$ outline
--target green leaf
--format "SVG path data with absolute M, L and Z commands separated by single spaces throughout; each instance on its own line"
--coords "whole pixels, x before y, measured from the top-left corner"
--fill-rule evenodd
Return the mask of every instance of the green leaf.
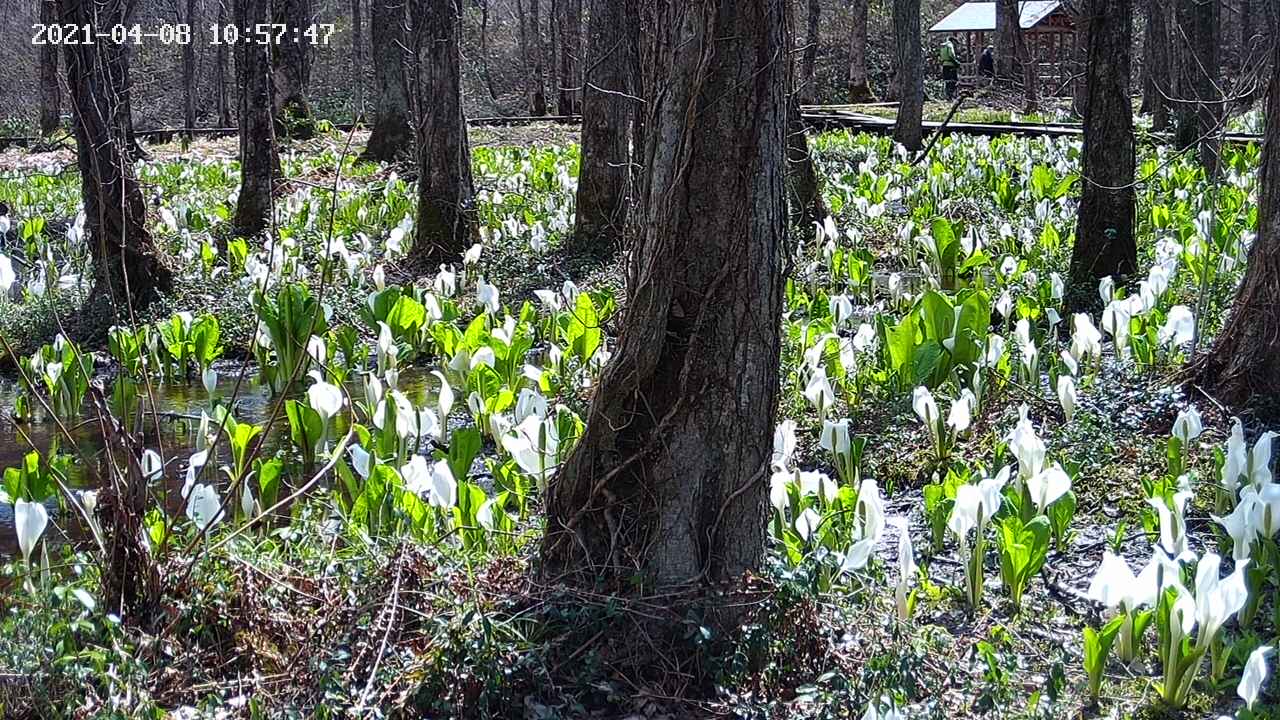
M 930 340 L 917 347 L 912 355 L 912 377 L 915 385 L 927 384 L 934 387 L 939 381 L 937 376 L 939 368 L 943 366 L 943 362 L 945 351 L 940 343 Z
M 447 461 L 454 478 L 460 483 L 465 481 L 468 476 L 475 457 L 479 455 L 482 445 L 482 437 L 480 431 L 474 427 L 467 427 L 453 432 L 450 436 L 450 444 L 448 450 Z
M 585 364 L 591 359 L 601 344 L 603 335 L 595 305 L 588 293 L 583 292 L 578 294 L 573 308 L 570 312 L 570 318 L 566 332 L 566 341 L 572 354 Z

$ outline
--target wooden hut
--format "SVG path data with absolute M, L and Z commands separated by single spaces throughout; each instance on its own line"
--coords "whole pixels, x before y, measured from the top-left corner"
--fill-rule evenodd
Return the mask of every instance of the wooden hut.
M 1075 18 L 1063 6 L 1062 0 L 1022 0 L 1018 3 L 1020 8 L 1020 26 L 1029 51 L 1037 66 L 1037 77 L 1048 94 L 1070 94 L 1074 71 L 1082 49 L 1076 31 Z M 929 29 L 929 34 L 952 35 L 965 39 L 962 46 L 961 80 L 972 82 L 977 76 L 977 61 L 985 47 L 995 43 L 996 2 L 965 2 Z

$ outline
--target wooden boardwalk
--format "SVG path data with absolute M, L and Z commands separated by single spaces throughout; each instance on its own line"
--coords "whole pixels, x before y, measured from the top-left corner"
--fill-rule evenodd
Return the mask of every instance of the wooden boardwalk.
M 809 127 L 816 130 L 846 129 L 855 131 L 886 135 L 892 133 L 894 120 L 858 111 L 853 108 L 866 106 L 824 105 L 820 106 L 803 106 L 801 116 Z M 1027 122 L 979 123 L 953 122 L 945 123 L 944 134 L 960 134 L 992 137 L 1006 135 L 1025 137 L 1080 137 L 1084 133 L 1079 123 L 1033 123 Z M 472 118 L 467 121 L 472 126 L 514 126 L 538 123 L 551 123 L 573 125 L 580 123 L 581 117 L 576 116 L 513 116 Z M 136 131 L 136 135 L 146 142 L 161 143 L 173 140 L 185 132 L 184 128 L 156 128 Z M 0 137 L 0 150 L 13 146 L 34 147 L 42 141 L 38 138 L 27 136 Z M 234 134 L 239 131 L 235 128 L 210 127 L 193 129 L 194 135 L 212 137 Z M 1248 133 L 1227 133 L 1224 140 L 1234 143 L 1261 143 L 1263 135 Z M 928 121 L 923 123 L 926 135 L 935 133 L 943 123 Z M 334 125 L 338 130 L 347 131 L 351 129 L 351 124 Z M 895 103 L 878 103 L 879 106 L 892 107 Z

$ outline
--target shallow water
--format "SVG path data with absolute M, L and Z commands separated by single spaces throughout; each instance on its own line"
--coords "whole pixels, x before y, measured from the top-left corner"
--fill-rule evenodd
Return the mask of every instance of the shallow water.
M 163 486 L 154 489 L 164 497 L 170 513 L 182 512 L 180 492 L 185 479 L 188 459 L 194 450 L 202 410 L 209 413 L 212 403 L 199 379 L 188 382 L 152 382 L 150 393 L 154 393 L 156 413 L 152 413 L 146 386 L 139 389 L 144 418 L 141 433 L 145 447 L 158 451 L 165 464 Z M 55 444 L 60 453 L 77 456 L 69 483 L 77 489 L 94 489 L 102 485 L 105 448 L 96 423 L 87 415 L 65 424 L 75 443 L 71 443 L 53 420 L 15 421 L 12 410 L 22 388 L 15 378 L 0 377 L 0 470 L 19 467 L 25 455 L 34 449 L 46 455 Z M 265 425 L 280 399 L 256 381 L 256 370 L 250 367 L 237 388 L 237 379 L 243 367 L 238 361 L 216 365 L 219 377 L 214 396 L 231 403 L 236 421 Z M 418 407 L 436 405 L 436 381 L 425 368 L 404 368 L 397 387 Z M 280 401 L 278 415 L 264 435 L 259 456 L 266 459 L 281 453 L 293 458 L 288 420 Z M 226 476 L 213 470 L 231 459 L 231 451 L 224 439 L 218 442 L 216 462 L 212 457 L 201 476 L 202 482 L 216 481 L 220 491 L 226 491 Z M 16 551 L 11 506 L 0 502 L 0 555 Z M 55 536 L 80 536 L 75 528 L 55 529 L 56 522 L 51 516 L 50 531 Z M 360 379 L 348 381 L 347 390 L 354 399 L 364 397 Z M 330 432 L 335 437 L 346 431 L 346 422 L 337 417 Z

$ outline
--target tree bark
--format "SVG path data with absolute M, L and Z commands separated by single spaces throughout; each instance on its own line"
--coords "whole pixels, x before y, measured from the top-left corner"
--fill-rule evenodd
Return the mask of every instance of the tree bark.
M 364 38 L 362 4 L 362 0 L 351 0 L 352 36 L 351 56 L 353 91 L 353 122 L 358 121 L 364 115 L 364 82 L 363 59 Z
M 526 16 L 521 0 L 517 0 L 517 7 L 519 14 L 523 50 L 524 70 L 527 74 L 526 86 L 529 114 L 533 116 L 544 116 L 548 110 L 545 93 L 545 84 L 539 0 L 527 0 L 530 7 Z
M 1271 68 L 1270 39 L 1275 30 L 1268 30 L 1275 27 L 1280 10 L 1273 4 L 1256 5 L 1250 0 L 1242 0 L 1241 11 L 1241 49 L 1242 65 L 1240 75 L 1246 85 L 1242 90 L 1241 104 L 1246 107 L 1265 95 L 1269 81 Z
M 238 115 L 241 174 L 241 182 L 233 225 L 237 233 L 244 236 L 254 236 L 268 229 L 272 215 L 274 186 L 281 176 L 275 136 L 275 124 L 271 113 L 275 106 L 271 47 L 262 44 L 243 42 L 235 45 L 237 83 L 240 89 Z M 235 0 L 235 19 L 240 27 L 253 27 L 257 23 L 271 23 L 271 0 Z
M 850 7 L 852 18 L 852 27 L 850 51 L 849 90 L 849 103 L 875 102 L 876 98 L 870 86 L 867 65 L 867 52 L 869 0 L 851 0 Z
M 625 593 L 638 575 L 645 586 L 695 591 L 738 578 L 763 562 L 773 425 L 778 400 L 785 221 L 784 177 L 787 53 L 784 0 L 655 0 L 651 57 L 646 55 L 650 104 L 637 240 L 629 270 L 629 298 L 620 338 L 591 401 L 586 431 L 547 490 L 548 527 L 540 550 L 543 577 L 591 586 L 600 580 Z
M 635 201 L 635 190 L 641 186 L 645 166 L 643 162 L 647 139 L 646 129 L 649 124 L 649 106 L 646 99 L 654 95 L 655 91 L 651 84 L 653 78 L 652 73 L 646 73 L 643 69 L 650 67 L 653 51 L 653 44 L 644 40 L 652 37 L 654 32 L 650 24 L 654 18 L 647 5 L 650 0 L 624 0 L 627 26 L 634 29 L 626 34 L 628 53 L 629 73 L 628 80 L 635 96 L 633 105 L 630 162 L 630 184 L 633 196 L 628 200 L 629 205 Z M 628 219 L 633 216 L 628 210 Z
M 371 0 L 370 10 L 371 15 L 374 74 L 378 93 L 376 100 L 374 124 L 363 157 L 370 160 L 390 161 L 411 149 L 413 138 L 411 123 L 410 96 L 405 65 L 405 0 Z
M 1273 419 L 1280 416 L 1280 407 L 1275 404 L 1280 395 L 1280 119 L 1280 73 L 1273 73 L 1268 89 L 1266 134 L 1260 173 L 1257 234 L 1249 253 L 1246 273 L 1237 293 L 1233 308 L 1211 350 L 1192 371 L 1192 377 L 1220 401 L 1235 408 L 1243 408 L 1255 400 L 1271 403 L 1271 407 L 1262 409 Z M 1270 55 L 1274 66 L 1280 68 L 1280 42 L 1271 47 Z
M 1168 129 L 1169 121 L 1170 98 L 1174 97 L 1172 64 L 1173 60 L 1170 50 L 1170 16 L 1168 0 L 1148 0 L 1144 45 L 1144 54 L 1146 59 L 1143 106 L 1145 112 L 1149 112 L 1153 119 L 1153 131 L 1160 132 Z
M 897 67 L 899 90 L 899 106 L 894 131 L 894 140 L 911 150 L 920 150 L 923 142 L 922 120 L 924 99 L 923 58 L 922 53 L 920 0 L 894 0 L 893 10 L 894 40 L 897 51 Z
M 490 11 L 489 0 L 478 0 L 481 12 L 481 20 L 479 36 L 479 46 L 481 73 L 487 91 L 491 100 L 497 102 L 497 95 L 488 61 L 489 54 L 488 37 L 489 15 Z M 522 33 L 520 39 L 520 44 L 521 57 L 524 57 L 524 39 Z
M 1039 81 L 1039 63 L 1030 44 L 1019 28 L 1017 45 L 1019 49 L 1019 57 L 1022 63 L 1024 90 L 1024 98 L 1025 112 L 1029 114 L 1038 111 Z
M 1075 41 L 1070 63 L 1073 77 L 1072 92 L 1072 114 L 1078 117 L 1083 117 L 1087 100 L 1087 56 L 1089 44 L 1088 34 L 1089 20 L 1088 0 L 1067 0 L 1064 5 L 1072 17 L 1076 28 Z
M 46 43 L 40 47 L 40 133 L 46 137 L 52 135 L 61 125 L 61 90 L 58 77 L 58 49 L 56 45 Z M 59 22 L 57 0 L 40 0 L 39 11 L 40 22 L 50 26 Z
M 216 47 L 215 64 L 216 62 L 215 77 L 218 118 L 219 126 L 225 128 L 230 127 L 232 122 L 231 112 L 226 80 L 228 61 L 228 47 L 226 43 L 219 43 Z M 220 29 L 227 26 L 227 16 L 225 0 L 219 0 L 218 17 L 217 21 Z
M 994 59 L 996 77 L 1003 80 L 1015 80 L 1018 76 L 1018 67 L 1021 56 L 1019 45 L 1019 39 L 1021 35 L 1020 18 L 1020 0 L 995 0 L 996 17 Z
M 576 223 L 572 247 L 574 251 L 604 256 L 622 244 L 628 207 L 628 190 L 630 183 L 632 126 L 638 111 L 635 100 L 638 90 L 632 81 L 632 51 L 637 41 L 629 36 L 638 34 L 638 28 L 628 22 L 628 5 L 634 5 L 638 0 L 590 0 L 587 45 L 587 74 L 584 92 L 580 168 L 576 201 Z
M 1210 175 L 1217 164 L 1219 143 L 1217 138 L 1223 115 L 1223 96 L 1220 90 L 1220 56 L 1218 44 L 1219 3 L 1211 0 L 1176 0 L 1176 25 L 1173 32 L 1179 57 L 1176 64 L 1178 69 L 1178 99 L 1176 117 L 1176 141 L 1178 148 L 1184 150 L 1197 145 L 1201 163 Z
M 425 266 L 459 256 L 468 248 L 475 235 L 474 194 L 467 130 L 461 102 L 460 53 L 458 38 L 459 0 L 417 0 L 420 21 L 417 25 L 427 44 L 423 84 L 420 167 L 418 210 L 413 257 Z
M 195 51 L 200 24 L 196 8 L 196 0 L 187 0 L 184 19 L 193 34 L 192 42 L 185 44 L 182 49 L 183 61 L 182 59 L 184 107 L 184 128 L 189 139 L 193 136 L 193 132 L 196 125 L 196 106 L 195 102 L 196 84 L 196 64 Z
M 558 53 L 557 74 L 558 78 L 557 111 L 562 115 L 575 115 L 581 111 L 579 89 L 582 82 L 580 68 L 582 21 L 582 0 L 560 0 L 555 4 L 558 44 Z
M 274 93 L 274 111 L 278 129 L 282 135 L 303 138 L 310 137 L 314 132 L 311 109 L 308 98 L 311 68 L 310 43 L 302 34 L 313 22 L 312 0 L 276 0 L 272 3 L 273 19 L 268 21 L 284 25 L 286 30 L 279 42 L 271 45 L 272 54 Z M 295 28 L 300 29 L 296 37 L 293 32 Z
M 814 104 L 816 96 L 816 62 L 820 39 L 819 34 L 821 18 L 821 5 L 820 0 L 808 0 L 807 6 L 806 29 L 806 42 L 803 52 L 798 86 L 796 92 L 800 104 Z
M 1087 103 L 1084 114 L 1082 188 L 1075 242 L 1071 261 L 1072 303 L 1076 309 L 1086 309 L 1095 300 L 1098 280 L 1104 276 L 1125 277 L 1136 271 L 1136 246 L 1134 232 L 1136 195 L 1133 183 L 1136 159 L 1130 91 L 1130 64 L 1132 25 L 1132 0 L 1090 0 L 1088 16 L 1090 24 L 1087 72 Z
M 822 195 L 819 177 L 807 142 L 806 127 L 801 115 L 799 105 L 792 95 L 792 101 L 788 103 L 787 150 L 787 179 L 789 202 L 789 218 L 792 225 L 805 229 L 811 229 L 827 215 Z
M 145 200 L 133 171 L 125 128 L 119 120 L 119 107 L 111 100 L 127 76 L 122 65 L 128 58 L 109 43 L 64 45 L 64 57 L 71 102 L 88 242 L 93 259 L 95 278 L 94 297 L 105 293 L 115 308 L 129 302 L 138 309 L 172 288 L 172 274 L 147 230 Z M 58 0 L 59 22 L 103 28 L 125 23 L 128 5 L 121 0 Z

